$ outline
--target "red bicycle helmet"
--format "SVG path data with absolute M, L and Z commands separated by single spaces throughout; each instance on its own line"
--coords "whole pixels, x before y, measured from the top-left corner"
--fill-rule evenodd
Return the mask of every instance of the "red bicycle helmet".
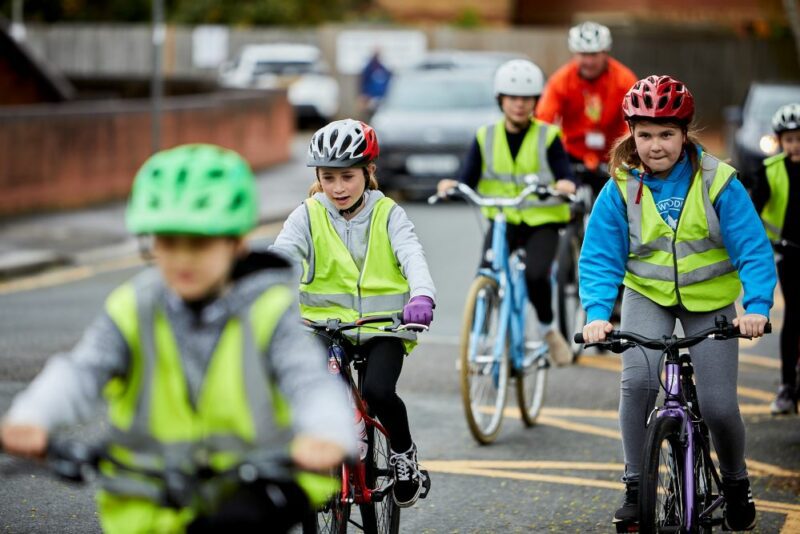
M 658 76 L 652 75 L 636 82 L 626 94 L 623 100 L 622 108 L 625 119 L 629 121 L 636 118 L 653 119 L 672 119 L 684 123 L 688 123 L 692 120 L 694 113 L 694 98 L 684 83 L 669 76 Z

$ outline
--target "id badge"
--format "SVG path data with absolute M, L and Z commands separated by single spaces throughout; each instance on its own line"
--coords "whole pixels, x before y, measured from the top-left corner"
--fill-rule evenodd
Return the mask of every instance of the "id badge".
M 585 138 L 585 144 L 587 148 L 594 150 L 602 150 L 606 148 L 606 142 L 604 134 L 601 132 L 591 131 L 586 133 Z

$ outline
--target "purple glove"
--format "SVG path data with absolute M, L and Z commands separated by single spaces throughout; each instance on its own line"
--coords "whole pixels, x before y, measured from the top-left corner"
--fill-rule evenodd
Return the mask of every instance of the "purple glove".
M 411 298 L 407 304 L 403 307 L 403 324 L 413 323 L 422 324 L 428 326 L 432 322 L 434 303 L 432 299 L 428 296 L 420 295 Z

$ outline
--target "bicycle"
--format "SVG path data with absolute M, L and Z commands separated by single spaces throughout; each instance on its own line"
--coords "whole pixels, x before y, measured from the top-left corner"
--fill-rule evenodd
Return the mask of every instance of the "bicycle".
M 316 532 L 307 528 L 309 515 L 305 498 L 293 479 L 297 471 L 286 451 L 256 451 L 241 461 L 221 471 L 207 467 L 188 472 L 176 466 L 161 469 L 133 467 L 118 460 L 105 443 L 91 443 L 61 437 L 49 440 L 43 467 L 57 478 L 68 483 L 85 484 L 102 477 L 107 468 L 153 482 L 158 494 L 153 500 L 158 506 L 178 510 L 190 507 L 197 511 L 197 515 L 187 527 L 189 533 L 217 532 L 224 528 L 240 532 L 267 529 L 271 532 L 289 532 L 294 526 L 302 523 L 304 532 Z M 3 474 L 29 473 L 30 469 L 5 468 Z
M 518 403 L 523 424 L 528 427 L 534 425 L 543 404 L 548 370 L 550 366 L 548 347 L 544 342 L 529 340 L 527 319 L 530 307 L 524 275 L 524 250 L 510 251 L 506 236 L 506 219 L 501 209 L 494 216 L 492 244 L 487 256 L 491 258 L 491 267 L 479 269 L 478 275 L 470 287 L 465 307 L 459 363 L 462 401 L 471 435 L 481 444 L 489 444 L 496 439 L 502 424 L 506 400 L 509 376 L 514 375 Z M 550 205 L 575 198 L 537 183 L 535 174 L 524 178 L 528 184 L 516 198 L 489 198 L 480 196 L 466 184 L 461 183 L 455 188 L 447 192 L 447 196 L 460 195 L 478 207 L 516 207 L 528 202 L 530 195 L 538 195 L 542 204 Z M 432 204 L 441 199 L 435 195 L 427 200 Z
M 659 371 L 659 385 L 665 393 L 663 405 L 654 409 L 648 418 L 647 430 L 639 488 L 639 529 L 643 532 L 710 533 L 713 526 L 721 525 L 724 519 L 712 515 L 724 502 L 720 477 L 711 458 L 709 432 L 701 414 L 693 378 L 693 370 L 690 354 L 679 354 L 679 349 L 688 348 L 708 339 L 747 338 L 722 315 L 715 318 L 715 326 L 687 337 L 663 336 L 658 339 L 645 338 L 634 333 L 616 330 L 607 335 L 607 341 L 588 345 L 600 345 L 617 354 L 633 347 L 646 348 L 661 350 L 666 374 L 663 382 Z M 617 523 L 617 532 L 635 532 L 637 525 L 628 523 Z M 584 342 L 582 332 L 574 335 L 576 342 Z M 771 333 L 771 324 L 767 323 L 765 333 Z
M 345 331 L 366 327 L 385 332 L 397 332 L 405 330 L 419 331 L 428 330 L 427 326 L 419 324 L 402 324 L 402 314 L 364 317 L 353 322 L 342 322 L 338 319 L 315 322 L 304 320 L 303 323 L 317 334 L 325 338 L 328 344 L 329 365 L 335 365 L 350 391 L 356 413 L 363 419 L 366 428 L 367 456 L 359 461 L 342 464 L 341 470 L 341 489 L 317 514 L 318 532 L 337 534 L 345 533 L 349 523 L 369 534 L 395 534 L 399 532 L 400 510 L 392 497 L 393 469 L 389 461 L 391 455 L 390 438 L 386 429 L 373 417 L 361 395 L 363 385 L 364 369 L 367 364 L 366 358 L 346 340 Z M 423 488 L 418 498 L 426 498 L 431 485 L 427 470 L 421 470 Z M 351 509 L 354 504 L 359 507 L 362 524 L 356 523 L 351 516 Z M 377 322 L 392 322 L 389 326 L 369 326 Z M 350 368 L 351 362 L 357 373 L 357 379 L 353 378 Z

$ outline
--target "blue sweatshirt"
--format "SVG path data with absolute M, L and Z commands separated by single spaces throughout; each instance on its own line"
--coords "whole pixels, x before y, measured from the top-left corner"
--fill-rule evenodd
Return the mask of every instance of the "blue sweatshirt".
M 580 274 L 580 296 L 589 322 L 596 320 L 609 320 L 619 287 L 624 278 L 629 250 L 629 234 L 625 202 L 614 180 L 610 179 L 602 189 L 592 210 L 579 262 Z M 737 269 L 744 288 L 743 304 L 746 312 L 768 316 L 773 303 L 773 296 L 776 280 L 772 249 L 760 220 L 746 191 L 739 180 L 734 177 L 713 204 L 719 218 L 723 241 L 733 264 Z M 662 218 L 675 229 L 692 179 L 691 164 L 685 154 L 676 164 L 666 178 L 657 178 L 647 174 L 643 175 L 645 185 L 650 189 Z M 639 171 L 633 171 L 637 178 Z

